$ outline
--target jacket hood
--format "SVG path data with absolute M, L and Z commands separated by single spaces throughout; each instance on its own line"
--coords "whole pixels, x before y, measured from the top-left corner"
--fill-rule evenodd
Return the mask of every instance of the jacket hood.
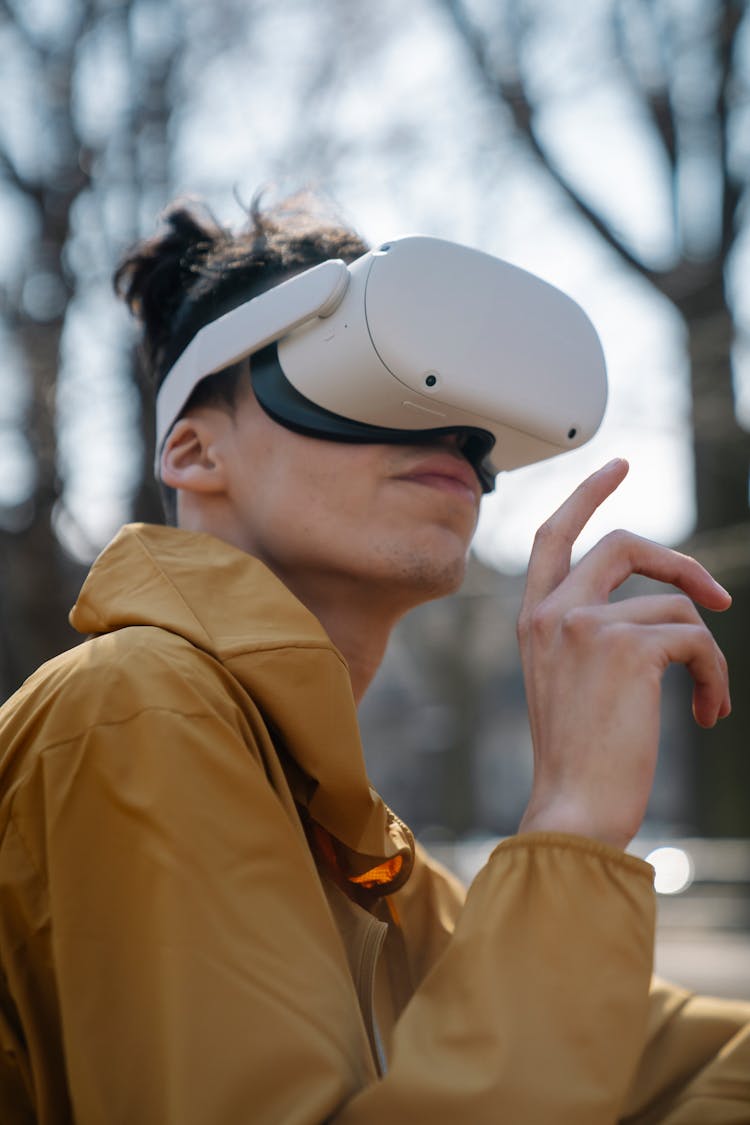
M 95 561 L 69 617 L 77 632 L 99 635 L 136 625 L 154 626 L 175 633 L 219 660 L 243 687 L 294 760 L 287 776 L 296 800 L 309 810 L 310 817 L 338 842 L 337 856 L 348 877 L 391 892 L 407 879 L 413 860 L 412 836 L 371 787 L 367 777 L 347 664 L 313 614 L 258 560 L 212 536 L 168 527 L 132 523 L 124 527 Z

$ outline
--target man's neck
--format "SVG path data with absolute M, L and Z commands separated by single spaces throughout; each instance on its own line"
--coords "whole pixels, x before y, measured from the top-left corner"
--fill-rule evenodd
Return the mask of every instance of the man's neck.
M 395 607 L 386 603 L 382 597 L 373 597 L 372 591 L 359 584 L 336 581 L 329 589 L 325 583 L 301 581 L 295 576 L 290 581 L 283 575 L 278 575 L 291 591 L 318 619 L 331 640 L 347 661 L 355 700 L 359 704 L 381 664 L 392 628 L 408 607 Z
M 355 702 L 360 703 L 383 659 L 392 628 L 397 618 L 389 619 L 381 613 L 373 612 L 370 607 L 362 608 L 349 604 L 344 606 L 340 604 L 325 603 L 317 606 L 306 603 L 321 623 L 333 643 L 343 655 L 348 665 Z

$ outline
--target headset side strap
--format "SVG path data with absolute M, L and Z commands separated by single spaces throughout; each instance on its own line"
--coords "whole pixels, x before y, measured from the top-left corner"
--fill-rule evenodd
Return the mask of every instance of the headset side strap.
M 349 273 L 346 265 L 341 259 L 331 259 L 302 273 L 246 302 L 200 329 L 163 380 L 156 399 L 156 470 L 157 474 L 162 446 L 171 427 L 183 409 L 196 385 L 204 378 L 236 363 L 279 339 L 316 316 L 325 317 L 332 314 L 343 298 L 349 283 Z

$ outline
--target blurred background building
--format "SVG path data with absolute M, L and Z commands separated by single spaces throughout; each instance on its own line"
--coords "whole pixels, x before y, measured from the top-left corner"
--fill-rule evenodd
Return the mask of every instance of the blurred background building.
M 580 452 L 503 477 L 485 505 L 466 587 L 456 598 L 422 607 L 399 627 L 381 673 L 362 709 L 363 736 L 373 779 L 402 816 L 467 873 L 473 837 L 487 843 L 515 829 L 530 782 L 529 738 L 513 632 L 533 530 L 584 474 L 616 454 L 631 459 L 631 476 L 582 538 L 581 551 L 612 526 L 623 525 L 696 554 L 734 594 L 734 608 L 713 623 L 732 668 L 734 713 L 713 732 L 699 732 L 690 719 L 689 681 L 679 668 L 666 676 L 662 756 L 643 838 L 712 841 L 711 861 L 697 848 L 690 919 L 736 935 L 750 982 L 745 901 L 748 878 L 743 840 L 750 834 L 750 693 L 748 689 L 750 393 L 750 16 L 745 0 L 425 0 L 371 4 L 350 0 L 14 0 L 0 1 L 0 697 L 8 696 L 38 663 L 77 640 L 65 620 L 87 565 L 122 521 L 161 518 L 151 476 L 151 404 L 137 377 L 132 328 L 111 294 L 111 272 L 124 246 L 153 229 L 159 210 L 178 193 L 201 195 L 224 222 L 235 223 L 260 185 L 274 195 L 309 185 L 335 204 L 372 242 L 413 230 L 466 242 L 511 260 L 565 289 L 585 307 L 602 335 L 610 373 L 610 406 L 599 436 Z M 741 905 L 722 912 L 703 883 Z

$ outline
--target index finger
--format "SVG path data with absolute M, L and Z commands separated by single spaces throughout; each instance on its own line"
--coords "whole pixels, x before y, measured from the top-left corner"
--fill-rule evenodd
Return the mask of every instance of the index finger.
M 528 566 L 524 603 L 538 604 L 560 585 L 570 570 L 572 547 L 590 518 L 607 497 L 613 493 L 627 475 L 629 464 L 624 459 L 616 458 L 584 480 L 544 524 L 537 531 Z

